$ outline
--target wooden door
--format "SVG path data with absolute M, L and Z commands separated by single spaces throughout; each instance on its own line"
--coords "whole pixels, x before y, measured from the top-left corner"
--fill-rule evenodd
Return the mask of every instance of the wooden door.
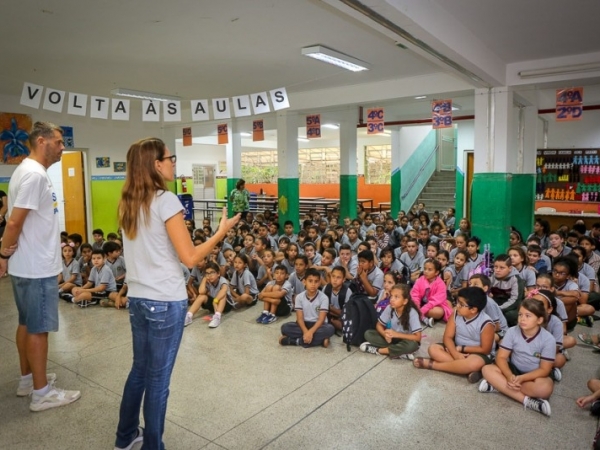
M 466 182 L 466 186 L 467 190 L 466 197 L 466 213 L 465 217 L 466 217 L 470 220 L 471 195 L 472 189 L 472 185 L 474 170 L 474 151 L 467 151 L 467 161 Z
M 82 151 L 65 151 L 62 156 L 62 169 L 65 221 L 66 230 L 69 234 L 74 233 L 79 233 L 83 237 L 84 242 L 88 242 L 87 238 L 85 180 L 83 157 Z

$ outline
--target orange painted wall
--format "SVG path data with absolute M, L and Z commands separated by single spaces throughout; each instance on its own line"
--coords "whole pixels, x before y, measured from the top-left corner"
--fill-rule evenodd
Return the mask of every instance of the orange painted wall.
M 364 176 L 359 176 L 357 194 L 358 198 L 369 198 L 373 199 L 375 208 L 381 202 L 390 202 L 390 185 L 374 184 L 366 184 Z M 300 197 L 319 197 L 339 199 L 340 193 L 339 184 L 300 184 Z M 261 189 L 268 195 L 277 196 L 277 184 L 247 184 L 246 187 L 250 192 L 259 193 Z

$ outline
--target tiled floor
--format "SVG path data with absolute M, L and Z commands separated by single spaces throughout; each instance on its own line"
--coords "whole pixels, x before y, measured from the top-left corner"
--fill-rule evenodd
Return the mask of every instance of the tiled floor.
M 281 347 L 277 344 L 280 322 L 266 326 L 253 323 L 260 311 L 258 307 L 228 314 L 219 328 L 212 330 L 199 318 L 186 329 L 172 380 L 164 441 L 168 449 L 342 449 L 392 448 L 397 449 L 588 449 L 595 431 L 596 421 L 574 403 L 575 398 L 586 393 L 586 379 L 596 375 L 600 355 L 580 346 L 571 350 L 572 360 L 563 371 L 564 380 L 556 385 L 551 401 L 552 418 L 526 410 L 518 404 L 498 394 L 481 394 L 462 377 L 414 369 L 410 362 L 363 354 L 354 347 L 350 353 L 336 336 L 330 348 L 309 349 Z M 131 341 L 127 312 L 97 307 L 82 309 L 60 301 L 61 331 L 51 334 L 50 369 L 58 374 L 57 387 L 82 390 L 82 398 L 73 405 L 40 413 L 30 413 L 27 399 L 15 397 L 19 372 L 14 337 L 17 320 L 9 280 L 4 277 L 0 282 L 0 449 L 21 450 L 48 449 L 112 449 L 122 388 L 131 363 Z M 427 344 L 441 340 L 443 325 L 427 330 L 420 353 L 426 355 Z

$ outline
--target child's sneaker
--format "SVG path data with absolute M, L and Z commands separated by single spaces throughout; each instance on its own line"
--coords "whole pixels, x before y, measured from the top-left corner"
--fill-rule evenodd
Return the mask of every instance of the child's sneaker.
M 221 321 L 221 314 L 215 314 L 210 322 L 208 326 L 210 328 L 216 328 L 220 325 Z
M 482 378 L 482 374 L 481 371 L 475 371 L 477 372 L 472 372 L 468 374 L 467 378 L 469 383 L 473 384 L 478 382 Z
M 283 346 L 291 346 L 289 345 L 295 346 L 299 345 L 299 340 L 297 339 L 292 338 L 288 336 L 282 335 L 279 339 L 279 344 Z
M 539 412 L 549 417 L 551 414 L 551 410 L 550 405 L 548 401 L 543 399 L 533 398 L 525 396 L 523 403 L 525 409 L 528 409 Z
M 422 322 L 425 327 L 430 327 L 431 329 L 434 325 L 434 323 L 435 323 L 433 318 L 424 317 L 422 321 Z
M 269 315 L 266 319 L 265 318 L 266 322 L 264 321 L 262 322 L 268 324 L 273 323 L 278 320 L 277 316 L 273 314 L 269 314 Z
M 479 385 L 478 390 L 482 393 L 489 393 L 498 392 L 492 385 L 487 382 L 487 380 L 483 379 Z
M 554 381 L 559 382 L 562 380 L 562 374 L 560 369 L 558 368 L 553 368 L 552 372 L 551 373 L 551 377 Z
M 30 405 L 30 410 L 36 412 L 66 405 L 72 403 L 80 398 L 80 391 L 71 391 L 54 388 L 51 388 L 49 392 L 44 396 L 40 396 L 33 393 Z
M 60 298 L 68 302 L 72 302 L 73 296 L 73 295 L 69 293 L 64 293 L 59 294 L 59 298 Z
M 193 323 L 193 315 L 189 312 L 187 312 L 185 317 L 184 326 L 186 327 Z
M 268 312 L 264 311 L 263 311 L 260 316 L 256 319 L 256 323 L 264 323 L 263 321 L 268 314 Z
M 31 378 L 27 380 L 20 380 L 16 395 L 19 397 L 24 397 L 30 395 L 33 391 L 33 379 Z M 46 375 L 48 385 L 52 388 L 55 382 L 57 377 L 55 373 L 47 373 L 47 377 Z
M 137 435 L 127 447 L 114 447 L 114 450 L 132 450 L 135 444 L 143 441 L 143 435 L 144 431 L 143 427 L 138 427 Z
M 364 342 L 359 346 L 360 351 L 367 353 L 375 354 L 380 355 L 378 351 L 378 347 L 372 345 L 368 342 Z
M 410 361 L 414 361 L 415 358 L 414 353 L 407 353 L 409 354 L 404 354 L 399 356 L 398 358 L 401 359 L 405 359 Z

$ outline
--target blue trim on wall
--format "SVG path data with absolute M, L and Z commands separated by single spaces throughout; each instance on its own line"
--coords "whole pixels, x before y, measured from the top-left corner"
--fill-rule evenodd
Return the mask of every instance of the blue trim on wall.
M 125 175 L 95 175 L 91 177 L 92 182 L 93 181 L 102 181 L 121 180 L 125 180 Z
M 0 177 L 0 183 L 4 183 L 8 184 L 10 180 L 10 177 Z

